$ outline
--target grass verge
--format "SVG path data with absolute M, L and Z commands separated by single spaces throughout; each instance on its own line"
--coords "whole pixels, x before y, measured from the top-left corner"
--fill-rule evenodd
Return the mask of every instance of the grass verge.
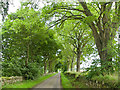
M 62 87 L 65 88 L 75 88 L 73 87 L 72 86 L 72 85 L 68 79 L 67 79 L 63 73 L 61 73 L 61 79 Z
M 52 73 L 54 74 L 50 74 L 43 76 L 42 76 L 34 80 L 25 80 L 21 82 L 17 82 L 13 84 L 7 84 L 1 87 L 4 88 L 31 88 L 38 84 L 51 77 L 55 75 L 57 73 Z
M 78 88 L 90 88 L 92 87 L 88 87 L 86 84 L 86 79 L 81 77 L 81 79 L 80 77 L 78 81 L 76 78 L 75 78 L 67 75 L 67 77 L 71 83 L 73 87 Z
M 106 87 L 113 88 L 118 88 L 116 87 L 120 88 L 120 86 L 118 82 L 118 73 L 117 72 L 112 74 L 107 75 L 107 74 L 103 76 L 102 75 L 94 76 L 91 78 L 89 79 L 85 77 L 87 76 L 88 77 L 87 73 L 83 73 L 73 72 L 65 72 L 65 75 L 67 75 L 67 77 L 74 87 L 79 88 L 96 88 L 97 86 L 95 85 L 99 85 L 95 82 L 97 81 L 99 84 L 101 88 L 108 88 Z M 91 84 L 88 82 L 89 80 L 95 84 Z
M 118 84 L 118 74 L 115 74 L 114 72 L 114 74 L 102 76 L 102 75 L 92 77 L 92 80 L 95 80 L 93 81 L 97 80 L 97 81 L 106 83 L 110 88 L 115 88 L 119 87 Z

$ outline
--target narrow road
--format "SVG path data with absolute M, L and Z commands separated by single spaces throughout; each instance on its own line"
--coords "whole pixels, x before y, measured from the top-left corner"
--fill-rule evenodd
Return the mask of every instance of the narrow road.
M 57 74 L 53 76 L 41 83 L 36 86 L 31 90 L 34 90 L 36 88 L 62 88 L 60 82 L 60 73 Z

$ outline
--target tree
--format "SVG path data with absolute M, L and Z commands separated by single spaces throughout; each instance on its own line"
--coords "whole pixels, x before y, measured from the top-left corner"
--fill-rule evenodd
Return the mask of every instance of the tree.
M 101 67 L 102 65 L 103 67 L 106 62 L 106 65 L 105 69 L 109 70 L 108 69 L 113 66 L 110 65 L 107 65 L 106 61 L 112 61 L 112 57 L 109 52 L 110 50 L 110 48 L 108 48 L 108 43 L 112 41 L 114 38 L 118 29 L 119 22 L 120 10 L 120 2 L 93 2 L 90 3 L 82 2 L 79 0 L 78 0 L 77 4 L 75 1 L 73 4 L 69 3 L 64 3 L 64 5 L 61 1 L 61 3 L 52 3 L 52 8 L 49 9 L 52 9 L 47 12 L 51 15 L 58 16 L 56 21 L 53 22 L 51 26 L 52 28 L 55 25 L 60 24 L 60 26 L 67 20 L 77 20 L 81 21 L 81 20 L 85 22 L 91 29 L 93 34 L 95 43 L 98 50 L 99 55 L 101 60 Z M 115 7 L 113 7 L 114 3 L 115 3 Z
M 2 44 L 3 52 L 2 50 L 3 56 L 3 75 L 5 76 L 9 76 L 22 75 L 27 79 L 33 79 L 37 76 L 40 71 L 42 71 L 42 67 L 41 62 L 43 65 L 41 57 L 42 56 L 41 53 L 42 49 L 41 51 L 38 49 L 41 49 L 41 43 L 42 45 L 45 41 L 49 36 L 49 35 L 45 29 L 45 24 L 43 20 L 43 17 L 40 16 L 40 12 L 28 7 L 23 8 L 25 9 L 22 8 L 15 13 L 9 14 L 8 17 L 4 23 L 2 29 Z M 16 67 L 14 73 L 10 73 L 8 74 L 5 72 L 12 70 L 13 70 L 13 66 Z M 8 68 L 8 69 L 6 68 L 7 66 Z M 19 67 L 17 66 L 20 65 Z M 20 72 L 17 72 L 18 71 Z M 41 73 L 42 75 L 42 72 Z
M 79 72 L 80 70 L 80 60 L 82 53 L 83 55 L 84 48 L 87 44 L 89 42 L 90 38 L 92 38 L 90 35 L 91 32 L 90 31 L 88 26 L 83 23 L 78 21 L 74 21 L 70 20 L 71 21 L 67 21 L 64 25 L 65 25 L 63 29 L 61 30 L 64 31 L 60 34 L 65 37 L 63 38 L 66 38 L 65 41 L 67 43 L 66 41 L 68 40 L 68 43 L 72 45 L 73 47 L 73 53 L 75 53 L 77 57 L 77 67 L 76 71 Z

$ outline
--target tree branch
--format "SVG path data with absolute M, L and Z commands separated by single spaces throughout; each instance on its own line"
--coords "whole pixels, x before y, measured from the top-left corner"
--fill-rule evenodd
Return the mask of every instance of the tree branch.
M 78 9 L 71 7 L 60 7 L 56 9 L 64 9 L 77 11 L 82 12 L 84 13 L 85 11 Z
M 62 23 L 66 20 L 71 20 L 78 19 L 79 20 L 85 18 L 85 17 L 81 15 L 77 15 L 65 16 L 64 14 L 64 16 L 56 21 L 53 21 L 56 23 L 48 28 L 49 29 L 58 24 L 61 23 L 61 20 L 62 22 Z M 78 17 L 77 18 L 77 16 L 78 16 Z M 62 25 L 63 24 L 61 24 L 61 25 Z

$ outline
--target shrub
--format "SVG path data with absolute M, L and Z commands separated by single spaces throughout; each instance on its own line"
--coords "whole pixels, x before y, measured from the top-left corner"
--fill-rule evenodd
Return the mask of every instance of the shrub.
M 2 61 L 2 76 L 9 76 L 7 77 L 14 76 L 21 76 L 22 74 L 21 70 L 20 69 L 22 65 L 17 62 L 19 61 L 15 60 L 12 60 L 8 62 L 6 59 L 3 63 Z
M 24 64 L 24 60 L 19 60 L 15 59 L 17 60 L 12 59 L 12 60 L 8 62 L 8 60 L 7 60 L 3 62 L 2 63 L 2 76 L 8 77 L 15 76 L 22 76 L 26 79 L 31 79 L 31 80 L 35 79 L 35 77 L 39 76 L 37 75 L 42 75 L 43 73 L 43 71 L 41 70 L 43 70 L 39 64 L 38 66 L 38 63 L 33 62 L 29 62 L 27 68 Z
M 28 80 L 29 79 L 33 80 L 34 79 L 43 72 L 41 72 L 42 70 L 42 68 L 41 67 L 37 67 L 39 66 L 35 63 L 29 63 L 27 67 L 22 68 L 21 67 L 22 75 L 24 78 L 24 79 Z

